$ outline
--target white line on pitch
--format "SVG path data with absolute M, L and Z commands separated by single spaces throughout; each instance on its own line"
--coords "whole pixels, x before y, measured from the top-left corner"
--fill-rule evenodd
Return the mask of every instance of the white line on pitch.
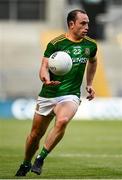
M 51 155 L 50 153 L 50 157 L 72 157 L 70 158 L 75 157 L 79 157 L 77 158 L 82 157 L 93 158 L 97 157 L 96 158 L 98 157 L 99 158 L 107 158 L 105 157 L 110 158 L 122 158 L 122 154 L 79 154 L 81 153 L 77 154 L 78 153 L 74 154 L 76 153 L 72 154 L 74 153 L 69 153 L 67 154 L 61 154 Z

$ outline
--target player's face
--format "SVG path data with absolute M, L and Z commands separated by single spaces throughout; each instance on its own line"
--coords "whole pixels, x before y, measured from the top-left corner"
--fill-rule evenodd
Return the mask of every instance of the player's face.
M 88 31 L 89 18 L 88 18 L 87 14 L 79 13 L 78 12 L 77 17 L 75 22 L 72 22 L 71 28 L 73 35 L 77 38 L 75 39 L 80 39 L 84 37 L 84 35 L 85 37 Z

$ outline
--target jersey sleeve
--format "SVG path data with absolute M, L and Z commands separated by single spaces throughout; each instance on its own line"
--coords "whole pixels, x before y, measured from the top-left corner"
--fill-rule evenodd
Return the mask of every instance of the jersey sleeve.
M 44 57 L 45 57 L 49 58 L 56 50 L 55 51 L 55 47 L 51 42 L 49 43 L 48 43 L 47 47 L 44 53 Z
M 92 45 L 92 50 L 90 56 L 91 58 L 95 57 L 97 50 L 97 44 L 95 43 L 93 47 Z

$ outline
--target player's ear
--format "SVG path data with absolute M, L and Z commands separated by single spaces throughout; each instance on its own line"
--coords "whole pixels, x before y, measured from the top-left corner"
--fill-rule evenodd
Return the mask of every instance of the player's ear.
M 72 21 L 69 22 L 69 26 L 71 29 L 74 25 L 74 22 Z

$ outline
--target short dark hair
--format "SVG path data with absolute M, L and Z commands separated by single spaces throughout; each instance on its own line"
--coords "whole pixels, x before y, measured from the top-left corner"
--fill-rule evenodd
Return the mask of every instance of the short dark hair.
M 73 10 L 68 13 L 67 18 L 67 24 L 69 28 L 69 25 L 70 21 L 74 21 L 75 23 L 77 15 L 79 12 L 85 14 L 86 14 L 86 11 L 84 10 L 75 9 L 77 10 Z

